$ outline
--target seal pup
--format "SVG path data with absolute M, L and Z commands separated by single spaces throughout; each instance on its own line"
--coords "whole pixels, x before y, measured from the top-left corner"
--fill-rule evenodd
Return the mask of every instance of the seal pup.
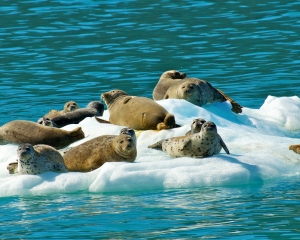
M 10 122 L 9 122 L 0 127 L 0 144 L 13 143 L 28 143 L 33 145 L 40 144 L 44 144 L 49 145 L 56 148 L 62 148 L 76 141 L 84 138 L 84 133 L 80 126 L 70 131 L 67 131 L 62 129 L 45 126 L 39 124 L 34 122 L 23 120 L 15 120 Z
M 173 114 L 168 113 L 167 110 L 153 100 L 148 98 L 142 97 L 130 96 L 125 92 L 121 90 L 111 90 L 113 91 L 106 92 L 101 95 L 101 99 L 102 98 L 106 104 L 109 112 L 109 122 L 113 124 L 124 126 L 132 128 L 136 130 L 155 130 L 170 129 L 178 126 L 175 122 L 175 118 Z
M 75 102 L 73 101 L 69 101 L 65 103 L 64 106 L 63 110 L 59 111 L 60 110 L 51 110 L 45 115 L 43 116 L 50 119 L 54 117 L 65 113 L 74 111 L 78 109 L 79 109 L 79 105 Z
M 185 78 L 186 78 L 187 75 L 185 73 L 174 70 L 170 70 L 165 72 L 160 76 L 160 77 L 158 82 L 153 91 L 152 95 L 154 100 L 162 100 L 168 88 L 173 84 Z
M 216 102 L 223 102 L 229 100 L 233 106 L 232 109 L 233 112 L 240 113 L 242 112 L 241 106 L 228 97 L 222 92 L 215 88 L 207 81 L 196 78 L 186 78 L 173 84 L 169 87 L 164 96 L 163 99 L 175 98 L 176 99 L 184 99 L 196 105 L 201 107 L 206 104 L 210 104 Z
M 295 144 L 297 145 L 291 145 L 289 146 L 289 150 L 293 150 L 295 153 L 300 154 L 300 144 Z
M 119 135 L 105 135 L 94 138 L 70 149 L 63 155 L 64 161 L 66 166 L 69 171 L 73 171 L 86 172 L 94 170 L 102 166 L 106 162 L 119 162 L 123 161 L 130 162 L 134 162 L 137 155 L 136 142 L 134 138 L 127 134 L 122 133 Z
M 101 102 L 97 101 L 93 101 L 88 104 L 86 108 L 82 108 L 56 116 L 51 119 L 53 125 L 59 128 L 63 127 L 70 124 L 77 124 L 83 120 L 87 117 L 102 116 L 104 111 L 104 106 Z
M 151 148 L 164 151 L 165 152 L 172 157 L 189 157 L 202 158 L 211 156 L 219 153 L 221 150 L 223 148 L 227 154 L 230 154 L 228 149 L 224 142 L 220 136 L 217 132 L 217 127 L 212 121 L 208 121 L 203 124 L 199 133 L 192 134 L 187 136 L 175 137 L 163 140 L 160 141 L 152 145 L 148 146 L 148 148 Z
M 198 119 L 194 119 L 191 125 L 191 129 L 185 134 L 186 136 L 189 135 L 196 133 L 199 133 L 201 130 L 202 125 L 206 122 L 203 118 L 196 118 Z
M 50 146 L 41 144 L 32 146 L 31 144 L 26 143 L 19 145 L 17 152 L 18 156 L 17 163 L 17 170 L 12 171 L 12 167 L 16 163 L 11 163 L 8 167 L 9 173 L 30 174 L 34 175 L 39 174 L 50 171 L 57 172 L 67 172 L 67 169 L 64 163 L 64 160 L 60 153 L 54 148 Z

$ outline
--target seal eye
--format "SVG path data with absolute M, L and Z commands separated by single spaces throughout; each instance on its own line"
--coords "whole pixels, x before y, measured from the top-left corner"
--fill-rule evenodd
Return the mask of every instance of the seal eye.
M 124 141 L 122 140 L 120 142 L 122 145 Z

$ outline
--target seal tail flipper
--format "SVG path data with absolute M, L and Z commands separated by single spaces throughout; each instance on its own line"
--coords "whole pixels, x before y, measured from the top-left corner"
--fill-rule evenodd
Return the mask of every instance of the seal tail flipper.
M 220 143 L 223 149 L 224 149 L 227 154 L 231 154 L 230 153 L 226 145 L 222 139 L 220 139 Z
M 291 145 L 289 146 L 289 150 L 293 150 L 295 153 L 300 154 L 300 144 L 296 144 L 298 145 Z
M 97 117 L 95 115 L 94 117 L 96 120 L 97 121 L 100 123 L 106 123 L 110 124 L 112 123 L 108 121 Z
M 153 144 L 148 146 L 148 148 L 156 149 L 157 150 L 161 150 L 162 152 L 162 142 L 165 140 L 160 140 L 162 141 L 159 141 Z
M 242 108 L 244 108 L 228 96 L 223 92 L 221 90 L 217 89 L 225 98 L 227 100 L 231 103 L 232 107 L 232 109 L 231 110 L 236 113 L 242 113 Z
M 180 126 L 176 124 L 175 120 L 175 116 L 172 114 L 168 113 L 165 118 L 163 123 L 161 123 L 157 124 L 157 130 L 169 129 L 174 128 Z
M 18 162 L 13 162 L 9 163 L 9 165 L 7 167 L 8 172 L 9 170 L 9 174 L 14 174 L 18 172 Z

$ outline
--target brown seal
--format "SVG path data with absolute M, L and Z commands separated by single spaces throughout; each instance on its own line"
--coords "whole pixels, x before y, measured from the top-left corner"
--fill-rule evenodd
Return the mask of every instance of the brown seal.
M 34 175 L 39 174 L 50 171 L 57 172 L 67 172 L 67 169 L 64 163 L 64 160 L 60 153 L 54 148 L 50 146 L 41 144 L 36 145 L 32 146 L 31 144 L 26 143 L 19 146 L 17 151 L 18 155 L 17 164 L 17 169 L 12 170 L 12 166 L 14 166 L 14 163 L 9 164 L 7 168 L 10 173 L 28 174 L 32 174 Z
M 51 119 L 53 125 L 59 128 L 63 127 L 69 124 L 77 124 L 83 120 L 87 117 L 102 116 L 104 111 L 104 106 L 101 102 L 97 101 L 93 101 L 88 104 L 86 108 L 81 108 L 74 111 L 69 112 L 56 116 Z
M 167 110 L 153 100 L 148 98 L 142 97 L 128 96 L 128 94 L 121 90 L 112 90 L 112 91 L 103 93 L 101 97 L 105 102 L 107 106 L 109 113 L 109 122 L 113 124 L 124 126 L 132 128 L 136 130 L 155 130 L 170 129 L 178 126 L 175 122 L 175 118 L 173 114 L 168 113 Z
M 88 172 L 96 169 L 103 165 L 106 162 L 122 162 L 120 161 L 134 162 L 137 156 L 136 141 L 130 135 L 123 132 L 118 135 L 105 135 L 94 138 L 70 149 L 63 155 L 66 167 L 70 171 Z
M 293 150 L 295 153 L 300 154 L 300 144 L 295 144 L 297 145 L 291 145 L 289 146 L 289 150 Z
M 185 73 L 174 70 L 171 70 L 164 72 L 161 76 L 158 82 L 153 91 L 153 99 L 157 101 L 158 100 L 162 100 L 168 88 L 173 84 L 177 82 L 186 77 L 186 75 Z
M 10 122 L 9 122 L 0 127 L 0 143 L 29 143 L 33 145 L 40 144 L 44 144 L 49 145 L 56 148 L 62 148 L 80 139 L 84 138 L 84 133 L 80 127 L 75 128 L 74 130 L 68 131 L 62 129 L 45 126 L 41 125 L 37 123 L 23 120 L 15 120 Z
M 242 113 L 241 106 L 228 97 L 221 91 L 215 88 L 207 81 L 196 78 L 186 78 L 173 84 L 169 87 L 163 99 L 175 98 L 176 99 L 184 99 L 200 107 L 206 104 L 217 102 L 223 102 L 229 100 L 233 106 L 231 110 L 237 113 Z
M 228 155 L 229 154 L 229 150 L 220 136 L 217 132 L 217 126 L 212 122 L 208 121 L 203 124 L 200 132 L 186 136 L 176 137 L 171 138 L 162 140 L 147 147 L 151 148 L 164 151 L 165 152 L 172 157 L 192 157 L 199 158 L 208 157 L 219 153 L 221 151 L 222 147 Z
M 60 111 L 56 110 L 51 110 L 45 115 L 44 116 L 45 118 L 49 118 L 50 119 L 54 117 L 65 113 L 74 111 L 78 109 L 79 109 L 79 107 L 77 103 L 73 101 L 69 101 L 64 104 L 64 109 Z

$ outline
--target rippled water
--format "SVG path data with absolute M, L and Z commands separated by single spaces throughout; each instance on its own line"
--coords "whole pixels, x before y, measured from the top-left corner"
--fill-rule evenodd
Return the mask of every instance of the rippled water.
M 270 0 L 266 1 L 175 1 L 162 0 L 157 2 L 133 1 L 60 0 L 52 1 L 36 0 L 18 1 L 2 0 L 0 4 L 0 84 L 0 125 L 15 119 L 36 120 L 51 109 L 61 109 L 65 102 L 72 99 L 82 106 L 93 100 L 98 100 L 101 93 L 116 88 L 125 90 L 131 95 L 151 97 L 153 89 L 160 75 L 166 70 L 175 69 L 185 72 L 189 75 L 208 80 L 242 105 L 253 108 L 259 108 L 268 95 L 279 96 L 299 95 L 300 9 L 299 1 Z M 1 238 L 107 238 L 182 238 L 191 237 L 251 239 L 300 239 L 299 198 L 299 178 L 277 180 L 260 186 L 193 189 L 143 193 L 101 195 L 86 193 L 53 196 L 0 198 L 1 223 L 0 228 Z
M 165 1 L 154 3 L 138 1 L 19 1 L 14 3 L 4 0 L 0 5 L 1 20 L 0 36 L 1 44 L 0 48 L 1 114 L 7 115 L 0 120 L 1 124 L 13 119 L 27 118 L 33 121 L 47 110 L 61 108 L 64 102 L 73 99 L 84 106 L 91 100 L 98 99 L 102 92 L 116 88 L 123 89 L 131 94 L 150 97 L 153 89 L 160 75 L 166 70 L 177 69 L 185 72 L 190 76 L 198 77 L 209 81 L 215 86 L 221 89 L 241 104 L 248 107 L 260 107 L 267 95 L 284 96 L 298 95 L 299 89 L 299 45 L 300 7 L 298 1 L 268 1 L 264 3 L 257 1 L 242 2 L 238 1 L 222 1 L 218 3 L 207 1 Z
M 230 239 L 300 239 L 300 233 L 299 176 L 292 181 L 283 179 L 275 183 L 267 183 L 263 186 L 251 186 L 235 188 L 214 188 L 171 190 L 162 192 L 102 195 L 94 194 L 76 194 L 40 197 L 21 197 L 0 199 L 1 208 L 6 210 L 2 212 L 0 231 L 4 239 L 21 237 L 36 239 L 56 238 L 60 239 L 69 238 L 94 239 L 105 238 L 147 238 L 207 238 Z

